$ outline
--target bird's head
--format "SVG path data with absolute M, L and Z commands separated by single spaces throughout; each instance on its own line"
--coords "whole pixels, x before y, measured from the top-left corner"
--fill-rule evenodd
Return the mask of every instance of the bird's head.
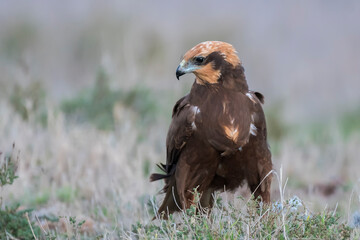
M 207 41 L 198 44 L 187 52 L 183 57 L 176 71 L 176 75 L 177 79 L 181 76 L 187 73 L 194 73 L 196 77 L 196 82 L 203 85 L 206 84 L 214 84 L 218 83 L 221 76 L 225 73 L 230 69 L 235 69 L 241 67 L 241 63 L 234 48 L 231 44 L 219 41 Z

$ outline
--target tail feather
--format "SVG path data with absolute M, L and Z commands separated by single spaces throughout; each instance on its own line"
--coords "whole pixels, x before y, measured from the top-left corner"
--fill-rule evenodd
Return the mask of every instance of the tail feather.
M 166 172 L 166 166 L 168 165 L 164 164 L 160 163 L 161 164 L 156 164 L 159 169 L 165 172 Z
M 151 174 L 150 178 L 150 182 L 156 181 L 159 180 L 170 177 L 166 174 L 162 174 L 154 173 L 152 174 Z
M 157 164 L 157 166 L 161 171 L 165 172 L 165 174 L 155 173 L 151 174 L 150 178 L 150 182 L 156 181 L 159 180 L 170 177 L 173 174 L 174 170 L 171 170 L 171 172 L 169 172 L 168 165 L 160 163 L 161 164 Z
M 165 179 L 165 185 L 161 191 L 159 192 L 161 193 L 165 193 L 165 196 L 163 201 L 160 207 L 159 208 L 157 215 L 152 219 L 154 220 L 158 217 L 165 219 L 169 218 L 168 217 L 168 214 L 170 214 L 181 209 L 180 208 L 179 206 L 180 202 L 179 197 L 177 193 L 176 186 L 175 175 L 174 177 L 175 168 L 173 168 L 169 169 L 169 165 L 163 164 L 159 163 L 161 164 L 157 164 L 157 165 L 161 170 L 165 172 L 164 174 L 159 173 L 155 173 L 151 174 L 150 178 L 150 182 L 156 181 L 158 180 Z

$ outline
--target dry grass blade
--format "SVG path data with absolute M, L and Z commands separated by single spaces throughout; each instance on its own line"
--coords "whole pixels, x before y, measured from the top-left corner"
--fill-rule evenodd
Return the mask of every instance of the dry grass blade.
M 35 240 L 37 240 L 37 238 L 32 227 L 31 222 L 29 218 L 28 214 L 26 211 L 25 215 L 27 219 L 28 223 L 32 233 Z

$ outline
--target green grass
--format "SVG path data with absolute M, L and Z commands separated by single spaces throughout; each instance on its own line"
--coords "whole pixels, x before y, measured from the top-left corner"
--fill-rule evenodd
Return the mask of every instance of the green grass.
M 76 193 L 75 189 L 71 186 L 66 185 L 60 188 L 56 191 L 56 195 L 57 197 L 61 202 L 70 203 L 75 199 L 76 195 Z
M 144 223 L 140 221 L 132 225 L 131 231 L 126 234 L 131 237 L 139 239 L 270 239 L 296 239 L 300 238 L 311 239 L 350 239 L 351 237 L 358 236 L 359 231 L 350 227 L 334 212 L 326 210 L 316 213 L 311 213 L 300 199 L 296 196 L 282 203 L 276 202 L 269 206 L 262 206 L 258 207 L 255 201 L 246 201 L 238 199 L 242 204 L 236 208 L 233 203 L 223 204 L 222 199 L 217 197 L 215 206 L 209 214 L 205 208 L 204 213 L 199 213 L 194 206 L 187 210 L 170 216 L 168 220 L 158 219 L 152 222 Z

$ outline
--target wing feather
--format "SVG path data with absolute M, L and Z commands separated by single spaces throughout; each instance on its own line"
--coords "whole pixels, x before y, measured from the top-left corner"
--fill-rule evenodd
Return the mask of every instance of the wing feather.
M 224 92 L 220 99 L 214 98 L 214 101 L 218 102 L 222 102 L 222 104 L 213 104 L 210 106 L 217 106 L 219 109 L 206 109 L 206 113 L 209 114 L 208 119 L 216 119 L 216 121 L 209 121 L 209 127 L 207 127 L 207 139 L 211 146 L 221 153 L 221 156 L 225 156 L 232 155 L 242 147 L 248 143 L 251 134 L 254 129 L 255 125 L 251 128 L 253 123 L 254 101 L 246 95 L 240 92 L 232 92 L 225 94 Z
M 168 178 L 174 174 L 178 160 L 182 151 L 188 140 L 192 135 L 194 131 L 192 125 L 195 119 L 195 114 L 192 110 L 188 100 L 188 94 L 177 101 L 173 109 L 172 116 L 172 121 L 170 125 L 167 137 L 166 146 L 167 151 L 166 156 L 166 164 L 162 164 L 158 165 L 160 169 L 165 173 L 163 174 L 159 174 L 155 173 L 150 176 L 150 181 L 154 181 L 166 178 L 165 179 L 166 184 L 164 188 L 164 192 L 166 190 Z

